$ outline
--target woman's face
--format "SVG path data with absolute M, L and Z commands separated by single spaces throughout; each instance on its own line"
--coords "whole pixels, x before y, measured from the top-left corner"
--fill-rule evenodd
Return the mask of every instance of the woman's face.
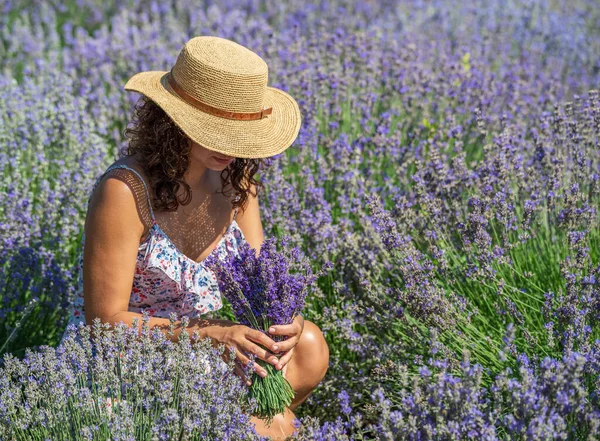
M 191 159 L 199 162 L 205 165 L 209 169 L 216 171 L 221 171 L 227 167 L 235 158 L 224 154 L 215 152 L 207 149 L 195 142 L 190 140 L 192 147 L 190 153 Z

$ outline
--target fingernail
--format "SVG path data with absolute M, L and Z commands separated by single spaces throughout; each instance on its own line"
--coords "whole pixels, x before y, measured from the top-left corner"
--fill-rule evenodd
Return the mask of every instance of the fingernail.
M 252 382 L 249 380 L 247 380 L 246 383 L 248 386 L 251 386 Z
M 275 364 L 277 364 L 279 360 L 275 357 L 272 358 L 272 363 Z
M 270 327 L 269 330 L 270 333 L 274 333 L 275 332 L 275 328 L 274 327 Z
M 277 351 L 278 350 L 278 346 L 276 345 L 274 345 L 273 348 L 274 351 Z
M 282 369 L 282 365 L 280 364 L 279 364 L 275 367 L 279 370 Z
M 265 371 L 260 371 L 259 375 L 263 378 L 265 378 L 267 376 L 267 372 Z

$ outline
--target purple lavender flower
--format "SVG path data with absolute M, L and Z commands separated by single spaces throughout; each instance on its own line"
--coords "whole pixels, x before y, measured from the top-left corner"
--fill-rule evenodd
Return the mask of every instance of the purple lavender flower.
M 285 237 L 281 240 L 282 251 L 277 250 L 277 238 L 269 237 L 262 243 L 258 257 L 255 249 L 244 241 L 239 249 L 239 256 L 231 255 L 225 262 L 211 255 L 207 259 L 205 264 L 214 271 L 217 276 L 220 292 L 231 304 L 235 314 L 242 324 L 266 332 L 271 325 L 281 325 L 291 323 L 294 317 L 303 309 L 308 291 L 322 272 L 330 268 L 330 265 L 324 265 L 321 272 L 315 274 L 307 260 L 298 247 L 287 247 L 289 238 Z
M 314 274 L 309 263 L 298 247 L 289 248 L 289 238 L 285 237 L 280 241 L 281 251 L 277 249 L 277 240 L 274 236 L 263 240 L 258 257 L 255 249 L 245 242 L 240 246 L 239 255 L 230 255 L 228 260 L 222 261 L 215 256 L 209 256 L 205 264 L 215 272 L 221 293 L 231 304 L 236 317 L 240 323 L 266 333 L 271 325 L 282 325 L 291 323 L 295 316 L 303 309 L 308 289 L 324 271 L 331 268 L 325 264 L 319 273 Z M 274 369 L 271 365 L 258 360 L 259 364 L 266 370 L 268 375 L 264 378 L 255 375 L 250 388 L 249 396 L 257 399 L 258 407 L 256 415 L 267 420 L 268 424 L 272 421 L 272 417 L 283 412 L 294 397 L 294 391 L 282 372 Z M 277 342 L 286 336 L 273 336 Z

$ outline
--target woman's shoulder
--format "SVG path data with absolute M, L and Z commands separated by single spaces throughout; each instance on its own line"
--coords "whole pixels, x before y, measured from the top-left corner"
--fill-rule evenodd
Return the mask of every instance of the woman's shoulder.
M 123 193 L 122 196 L 124 196 L 129 192 L 135 197 L 139 195 L 147 198 L 146 190 L 148 181 L 143 168 L 135 157 L 131 156 L 125 156 L 113 162 L 97 180 L 93 190 L 94 193 L 96 188 L 105 184 L 113 178 L 112 183 L 108 185 L 114 187 L 111 191 Z
M 127 157 L 115 161 L 98 180 L 90 196 L 88 207 L 88 216 L 100 217 L 108 223 L 114 222 L 117 217 L 133 226 L 133 230 L 145 231 L 151 222 L 151 217 L 144 183 L 137 174 L 131 171 L 138 172 L 144 180 L 143 171 L 135 161 Z
M 144 234 L 145 226 L 140 217 L 135 197 L 129 185 L 121 179 L 114 179 L 103 179 L 98 183 L 89 200 L 85 226 L 86 243 L 93 236 L 98 236 L 103 238 L 112 237 L 140 237 Z
M 124 156 L 113 162 L 107 169 L 111 171 L 116 170 L 123 170 L 136 172 L 133 174 L 139 175 L 147 183 L 147 177 L 145 173 L 144 169 L 138 159 L 134 156 Z

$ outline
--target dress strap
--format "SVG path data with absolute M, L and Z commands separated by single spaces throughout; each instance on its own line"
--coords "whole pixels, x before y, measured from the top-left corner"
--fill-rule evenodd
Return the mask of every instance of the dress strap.
M 149 192 L 147 185 L 145 181 L 139 173 L 134 169 L 126 165 L 122 164 L 114 164 L 107 169 L 103 174 L 99 176 L 93 186 L 92 191 L 88 199 L 88 205 L 91 198 L 91 194 L 95 189 L 101 178 L 107 174 L 111 170 L 120 168 L 124 168 L 134 172 L 142 183 L 144 187 L 147 199 L 149 209 L 152 220 L 155 221 L 151 200 Z

